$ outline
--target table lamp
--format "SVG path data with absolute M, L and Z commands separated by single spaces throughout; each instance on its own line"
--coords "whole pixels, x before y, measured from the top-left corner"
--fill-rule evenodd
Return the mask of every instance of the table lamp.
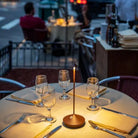
M 79 128 L 83 126 L 84 126 L 85 122 L 85 118 L 83 116 L 76 114 L 75 113 L 75 67 L 73 67 L 73 114 L 68 115 L 63 118 L 63 122 L 66 127 L 73 128 Z

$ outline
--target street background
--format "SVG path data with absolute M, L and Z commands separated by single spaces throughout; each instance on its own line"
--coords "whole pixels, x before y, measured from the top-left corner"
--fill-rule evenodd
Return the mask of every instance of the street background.
M 11 41 L 20 42 L 24 39 L 23 34 L 21 28 L 19 24 L 19 20 L 21 16 L 24 16 L 24 4 L 29 1 L 32 1 L 34 3 L 35 9 L 35 16 L 38 16 L 38 8 L 39 0 L 20 0 L 17 2 L 0 2 L 0 48 L 4 47 L 9 44 L 8 43 L 11 39 Z M 99 18 L 91 21 L 91 26 L 94 27 L 99 27 L 102 21 L 103 23 L 104 19 L 105 18 Z M 72 9 L 69 3 L 68 6 L 68 11 L 70 15 L 77 16 L 77 13 L 74 11 Z M 102 16 L 104 16 L 103 14 Z

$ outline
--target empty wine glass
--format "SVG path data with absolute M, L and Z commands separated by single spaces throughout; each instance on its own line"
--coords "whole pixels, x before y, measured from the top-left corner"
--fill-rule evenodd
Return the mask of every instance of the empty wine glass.
M 61 88 L 62 86 L 63 90 L 63 94 L 58 98 L 62 100 L 66 100 L 70 99 L 70 98 L 65 91 L 68 86 L 69 86 L 70 82 L 69 71 L 67 70 L 59 70 L 58 82 Z
M 48 116 L 44 119 L 47 121 L 52 122 L 52 123 L 56 121 L 56 119 L 55 118 L 51 116 L 51 109 L 55 104 L 56 102 L 55 89 L 49 85 L 48 85 L 45 90 L 45 92 L 42 98 L 42 102 L 44 106 L 45 107 L 46 107 L 49 112 Z
M 91 105 L 88 106 L 87 109 L 93 111 L 100 109 L 99 108 L 99 106 L 95 104 L 95 99 L 98 94 L 99 87 L 98 78 L 94 77 L 91 77 L 87 79 L 87 85 L 86 90 L 88 94 L 91 99 Z
M 47 87 L 47 76 L 45 75 L 37 75 L 35 81 L 35 86 L 36 92 L 40 95 L 41 99 L 42 100 L 42 97 L 44 94 L 44 88 Z M 43 107 L 43 105 L 42 101 L 41 101 L 41 102 L 38 103 L 37 106 L 42 107 Z

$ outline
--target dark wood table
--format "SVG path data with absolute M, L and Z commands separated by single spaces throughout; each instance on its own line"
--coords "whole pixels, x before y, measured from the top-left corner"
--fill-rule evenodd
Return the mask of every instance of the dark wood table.
M 122 75 L 133 75 L 138 76 L 138 49 L 125 49 L 120 47 L 118 48 L 113 48 L 109 45 L 103 40 L 102 41 L 101 37 L 96 37 L 97 40 L 96 45 L 96 70 L 97 76 L 99 79 L 100 80 L 108 77 Z

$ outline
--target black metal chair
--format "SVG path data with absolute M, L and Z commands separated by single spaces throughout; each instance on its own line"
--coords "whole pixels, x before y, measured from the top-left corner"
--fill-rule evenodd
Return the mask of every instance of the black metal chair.
M 137 102 L 138 100 L 138 76 L 115 76 L 107 78 L 106 78 L 100 81 L 99 82 L 100 85 L 105 85 L 103 84 L 109 83 L 115 81 L 117 82 L 116 89 L 130 96 L 136 100 Z
M 31 42 L 30 45 L 31 47 L 39 51 L 37 56 L 36 57 L 36 61 L 39 61 L 40 55 L 40 49 L 43 49 L 44 52 L 46 52 L 47 46 L 47 44 L 46 44 L 49 39 L 50 35 L 48 31 L 49 30 L 43 29 L 34 29 L 22 28 L 23 36 L 24 34 L 25 43 Z
M 117 82 L 120 78 L 120 76 L 112 76 L 114 77 L 109 77 L 101 80 L 100 82 L 99 80 L 99 84 L 102 85 L 106 83 L 108 83 L 112 81 L 116 81 L 117 79 Z
M 94 35 L 98 32 L 94 30 L 98 29 L 96 28 L 85 28 L 87 29 L 83 29 L 80 31 L 75 33 L 75 34 L 74 38 L 76 42 L 79 46 L 79 61 L 81 72 L 83 72 L 85 73 L 82 73 L 84 82 L 86 82 L 88 77 L 93 76 L 97 75 L 96 74 L 96 43 Z
M 48 37 L 49 33 L 47 30 L 43 29 L 32 29 L 22 28 L 23 34 L 26 41 L 31 41 L 35 43 L 37 42 L 41 42 L 42 43 L 48 40 L 49 36 Z
M 18 89 L 16 88 L 21 89 L 22 89 L 26 87 L 27 86 L 17 81 L 10 79 L 2 77 L 0 77 L 0 81 L 2 85 L 1 87 L 3 88 L 0 88 L 5 90 L 0 90 L 0 98 L 2 98 L 9 94 L 10 94 L 16 91 L 16 90 L 13 89 Z M 8 85 L 12 86 L 13 91 L 12 89 L 11 91 L 11 87 L 10 90 L 6 90 L 8 89 Z

